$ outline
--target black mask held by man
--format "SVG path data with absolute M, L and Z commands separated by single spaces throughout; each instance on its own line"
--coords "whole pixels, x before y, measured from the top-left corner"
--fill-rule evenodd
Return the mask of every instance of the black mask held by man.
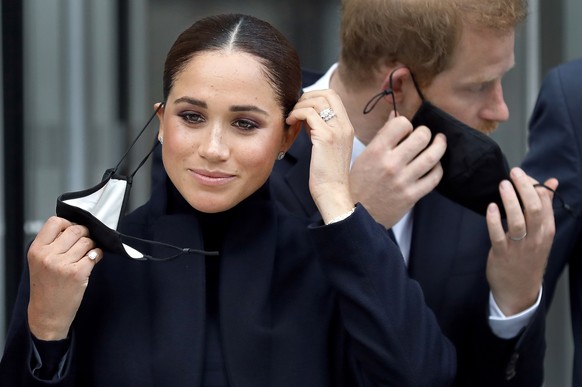
M 422 104 L 411 121 L 414 128 L 424 124 L 431 130 L 433 138 L 438 133 L 443 133 L 447 140 L 447 148 L 441 160 L 441 165 L 443 169 L 443 176 L 436 189 L 439 193 L 463 206 L 485 216 L 489 204 L 493 202 L 499 206 L 502 217 L 506 217 L 499 190 L 499 183 L 505 179 L 509 179 L 509 168 L 506 158 L 497 143 L 488 136 L 463 123 L 426 100 L 413 76 L 412 78 L 415 86 L 422 100 Z M 364 114 L 368 114 L 382 97 L 393 93 L 391 73 L 390 78 L 390 88 L 374 96 L 368 103 L 364 109 Z M 396 105 L 393 97 L 394 111 L 397 112 Z
M 486 214 L 487 208 L 490 203 L 497 203 L 502 218 L 506 217 L 505 211 L 499 191 L 499 185 L 503 179 L 509 180 L 509 168 L 507 160 L 497 143 L 489 136 L 463 123 L 444 111 L 435 106 L 424 97 L 414 77 L 411 72 L 412 79 L 418 93 L 422 100 L 422 104 L 415 114 L 411 121 L 414 128 L 422 125 L 426 126 L 431 130 L 433 139 L 437 133 L 443 133 L 447 140 L 447 148 L 441 160 L 441 165 L 443 169 L 443 176 L 436 188 L 437 192 L 457 203 L 482 215 Z M 390 88 L 382 91 L 373 97 L 365 106 L 363 113 L 368 114 L 384 96 L 394 94 L 392 86 L 392 75 L 396 69 L 389 76 Z M 554 192 L 554 197 L 558 199 L 565 210 L 575 217 L 579 216 L 578 211 L 565 203 L 558 193 Z M 533 186 L 553 190 L 540 182 Z M 396 103 L 393 97 L 393 110 L 397 113 Z
M 488 136 L 470 127 L 423 99 L 422 104 L 411 121 L 414 128 L 424 124 L 431 130 L 433 137 L 438 133 L 443 133 L 447 140 L 447 148 L 441 160 L 443 171 L 443 176 L 436 188 L 437 192 L 467 208 L 485 216 L 489 204 L 493 202 L 497 204 L 504 218 L 503 204 L 499 191 L 499 183 L 505 179 L 509 180 L 509 167 L 505 156 L 496 142 Z

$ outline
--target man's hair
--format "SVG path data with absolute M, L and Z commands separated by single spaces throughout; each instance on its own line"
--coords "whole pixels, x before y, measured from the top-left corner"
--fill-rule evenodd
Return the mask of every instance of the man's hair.
M 436 75 L 447 69 L 450 64 L 464 25 L 496 31 L 502 34 L 513 32 L 517 25 L 523 21 L 527 14 L 527 0 L 342 0 L 340 72 L 348 86 L 356 88 L 360 84 L 369 82 L 373 73 L 382 65 L 394 65 L 395 61 L 406 65 L 413 73 L 421 85 L 428 85 Z

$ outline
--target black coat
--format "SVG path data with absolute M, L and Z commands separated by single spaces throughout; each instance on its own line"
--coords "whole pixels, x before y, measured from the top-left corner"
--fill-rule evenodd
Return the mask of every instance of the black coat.
M 230 213 L 231 223 L 225 230 L 225 240 L 220 249 L 219 300 L 219 321 L 226 372 L 231 386 L 243 387 L 354 386 L 358 378 L 363 385 L 407 386 L 445 386 L 453 380 L 456 365 L 453 347 L 441 333 L 433 314 L 426 306 L 419 285 L 408 278 L 400 253 L 382 228 L 359 206 L 349 219 L 327 226 L 313 224 L 309 227 L 304 219 L 283 213 L 273 205 L 266 191 L 240 204 Z M 204 361 L 205 297 L 205 262 L 203 256 L 189 255 L 164 262 L 147 262 L 106 254 L 92 273 L 87 291 L 72 328 L 72 338 L 63 377 L 57 381 L 56 386 L 199 386 Z M 186 206 L 169 214 L 165 185 L 158 185 L 149 202 L 124 219 L 121 229 L 127 234 L 186 247 L 203 248 L 197 213 Z M 41 386 L 30 374 L 31 340 L 26 321 L 26 307 L 29 291 L 25 272 L 7 339 L 5 353 L 0 366 L 0 385 L 5 386 Z M 164 253 L 156 247 L 149 252 L 156 256 Z

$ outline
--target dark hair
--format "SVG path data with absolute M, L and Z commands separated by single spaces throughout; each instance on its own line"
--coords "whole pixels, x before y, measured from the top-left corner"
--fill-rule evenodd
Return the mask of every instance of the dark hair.
M 301 89 L 301 72 L 298 54 L 286 37 L 269 23 L 252 16 L 237 14 L 225 14 L 202 18 L 180 34 L 168 52 L 165 63 L 163 78 L 163 96 L 166 100 L 177 76 L 193 56 L 204 51 L 234 50 L 253 55 L 263 64 L 264 73 L 271 83 L 282 109 L 285 117 L 290 113 L 299 97 Z

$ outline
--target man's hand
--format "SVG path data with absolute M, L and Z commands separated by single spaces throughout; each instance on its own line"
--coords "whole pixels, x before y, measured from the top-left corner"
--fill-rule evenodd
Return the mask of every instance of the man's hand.
M 431 144 L 431 132 L 427 127 L 421 126 L 413 130 L 411 123 L 403 116 L 396 117 L 392 116 L 380 130 L 353 164 L 350 173 L 350 190 L 355 201 L 361 203 L 376 220 L 387 228 L 391 228 L 395 224 L 423 197 L 437 186 L 443 174 L 440 160 L 446 149 L 446 140 L 443 134 L 437 134 Z
M 541 288 L 544 274 L 555 231 L 552 203 L 553 193 L 544 187 L 533 187 L 537 182 L 528 176 L 519 168 L 512 168 L 511 177 L 517 192 L 509 181 L 503 181 L 500 185 L 500 193 L 507 216 L 507 232 L 503 227 L 498 207 L 493 203 L 489 205 L 486 218 L 492 246 L 489 253 L 487 264 L 487 276 L 494 299 L 501 310 L 506 316 L 514 315 L 525 310 L 534 304 Z M 544 184 L 554 190 L 558 187 L 557 179 L 549 179 Z M 518 192 L 523 205 L 523 211 L 517 198 Z

